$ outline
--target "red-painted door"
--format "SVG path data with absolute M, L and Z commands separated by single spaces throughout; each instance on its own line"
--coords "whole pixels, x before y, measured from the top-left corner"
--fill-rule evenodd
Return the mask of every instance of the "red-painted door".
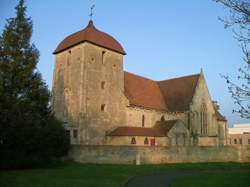
M 151 146 L 155 146 L 155 138 L 151 139 L 150 140 L 150 144 Z

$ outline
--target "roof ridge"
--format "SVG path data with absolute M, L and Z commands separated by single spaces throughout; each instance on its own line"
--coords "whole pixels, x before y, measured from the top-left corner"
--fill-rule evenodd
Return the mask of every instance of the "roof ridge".
M 158 82 L 154 80 L 141 75 L 140 75 L 126 71 L 123 72 L 136 76 L 137 77 L 138 77 L 152 81 L 156 82 Z
M 155 82 L 161 82 L 173 80 L 185 78 L 196 76 L 200 76 L 202 74 L 198 73 L 196 74 L 186 75 L 184 76 L 173 78 L 163 80 L 157 81 Z
M 161 80 L 155 80 L 144 76 L 133 73 L 127 71 L 123 71 L 126 73 L 131 74 L 138 77 L 152 81 L 157 82 L 155 83 L 162 82 L 172 80 L 181 79 L 182 78 L 186 78 L 194 76 L 199 76 L 202 74 L 198 73 L 189 75 L 185 75 L 180 77 L 173 78 Z
M 140 128 L 145 129 L 152 129 L 152 127 L 144 127 L 130 126 L 119 126 L 116 128 L 136 128 L 140 129 L 138 128 L 142 129 Z

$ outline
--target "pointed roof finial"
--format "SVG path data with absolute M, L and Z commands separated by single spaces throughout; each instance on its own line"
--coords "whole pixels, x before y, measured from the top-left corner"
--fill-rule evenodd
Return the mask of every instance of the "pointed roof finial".
M 203 68 L 200 69 L 200 74 L 203 74 Z
M 90 8 L 90 15 L 89 16 L 91 21 L 93 17 L 93 14 L 94 16 L 93 10 L 95 7 L 94 3 Z

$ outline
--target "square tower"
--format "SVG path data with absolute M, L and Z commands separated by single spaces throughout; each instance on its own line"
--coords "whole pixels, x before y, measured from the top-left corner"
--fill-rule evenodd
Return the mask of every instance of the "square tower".
M 124 83 L 123 58 L 125 52 L 120 44 L 111 36 L 96 29 L 91 19 L 86 28 L 67 37 L 60 43 L 54 52 L 55 56 L 55 63 L 52 92 L 53 96 L 53 109 L 58 119 L 63 121 L 73 144 L 104 144 L 106 133 L 114 128 L 125 124 L 125 113 L 126 101 L 124 94 Z

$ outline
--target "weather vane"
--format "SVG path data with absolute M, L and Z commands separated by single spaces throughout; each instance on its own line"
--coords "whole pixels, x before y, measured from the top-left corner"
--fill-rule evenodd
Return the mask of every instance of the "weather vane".
M 92 19 L 94 12 L 93 14 L 93 10 L 95 6 L 94 4 L 93 4 L 90 9 L 90 13 L 89 17 L 90 15 L 90 20 L 92 20 Z

